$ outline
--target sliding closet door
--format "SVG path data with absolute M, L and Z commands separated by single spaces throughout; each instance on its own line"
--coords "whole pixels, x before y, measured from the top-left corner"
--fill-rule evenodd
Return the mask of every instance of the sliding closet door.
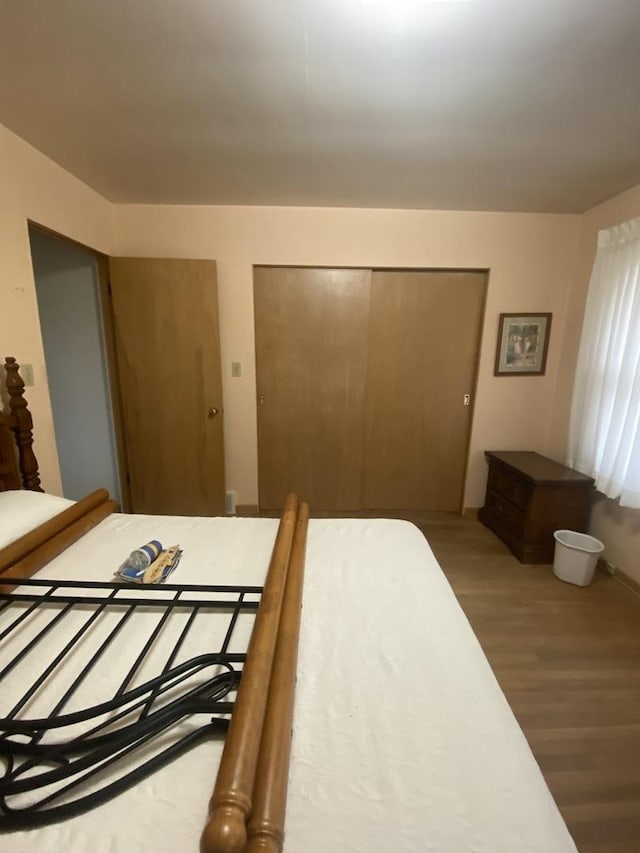
M 462 504 L 472 407 L 465 404 L 465 395 L 473 395 L 486 281 L 485 273 L 456 272 L 374 271 L 372 277 L 364 463 L 363 507 L 372 509 L 460 511 Z
M 222 394 L 215 262 L 207 260 L 112 258 L 109 265 L 114 326 L 133 511 L 139 513 L 187 515 L 212 515 L 224 513 L 224 476 Z
M 279 509 L 287 492 L 294 489 L 317 510 L 347 510 L 361 507 L 362 447 L 371 271 L 365 270 L 256 267 L 254 273 L 257 385 L 259 493 L 260 509 Z

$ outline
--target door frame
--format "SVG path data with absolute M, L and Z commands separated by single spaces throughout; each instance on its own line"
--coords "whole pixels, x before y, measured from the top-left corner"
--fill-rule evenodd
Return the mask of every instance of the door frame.
M 130 477 L 129 466 L 122 412 L 122 403 L 115 336 L 115 331 L 109 281 L 108 260 L 109 256 L 92 247 L 58 232 L 31 219 L 27 219 L 27 230 L 35 230 L 87 252 L 95 258 L 98 287 L 101 326 L 107 375 L 107 385 L 113 421 L 117 471 L 120 485 L 121 507 L 123 512 L 131 512 Z

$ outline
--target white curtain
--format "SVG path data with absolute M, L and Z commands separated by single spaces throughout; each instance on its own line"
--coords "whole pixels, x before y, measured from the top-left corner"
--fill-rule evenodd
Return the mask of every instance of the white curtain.
M 622 506 L 640 508 L 640 218 L 599 232 L 597 253 L 589 287 L 573 394 L 569 442 L 568 465 L 595 478 L 597 489 L 611 498 L 619 498 Z

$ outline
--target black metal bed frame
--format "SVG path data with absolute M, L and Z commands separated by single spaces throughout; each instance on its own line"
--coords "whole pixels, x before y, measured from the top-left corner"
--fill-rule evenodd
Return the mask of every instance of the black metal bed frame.
M 239 614 L 257 611 L 262 590 L 259 586 L 184 585 L 166 584 L 135 587 L 116 583 L 12 578 L 18 589 L 0 596 L 0 831 L 33 828 L 74 816 L 115 796 L 203 740 L 226 731 L 246 653 L 229 651 Z M 89 679 L 96 664 L 106 665 L 112 642 L 132 628 L 138 615 L 151 612 L 157 618 L 148 635 L 136 635 L 136 645 L 143 645 L 125 675 L 107 698 L 81 710 L 64 711 L 72 698 Z M 62 666 L 73 667 L 73 678 L 45 716 L 29 717 L 26 711 Z M 136 684 L 136 678 L 160 638 L 171 648 L 158 673 Z M 82 656 L 82 642 L 107 613 L 114 624 L 96 648 Z M 18 677 L 23 670 L 25 691 L 12 708 L 3 707 L 3 680 Z M 80 625 L 57 646 L 53 640 L 67 613 L 81 613 Z M 225 617 L 224 638 L 216 651 L 208 647 L 212 614 Z M 203 651 L 177 662 L 187 637 Z M 20 642 L 20 631 L 37 618 L 35 634 Z M 5 658 L 2 644 L 18 643 L 18 651 Z M 182 735 L 175 727 L 190 716 L 190 731 Z M 171 616 L 180 610 L 185 616 L 173 628 Z M 117 770 L 117 778 L 104 778 Z

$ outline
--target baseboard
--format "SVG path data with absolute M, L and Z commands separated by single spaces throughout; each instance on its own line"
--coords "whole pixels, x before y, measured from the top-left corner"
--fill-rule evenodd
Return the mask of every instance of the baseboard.
M 258 511 L 258 506 L 251 504 L 237 504 L 235 510 L 235 515 L 240 516 L 249 517 L 257 515 Z
M 465 518 L 473 519 L 472 520 L 476 519 L 477 521 L 478 514 L 480 507 L 464 507 L 462 513 Z
M 640 597 L 640 583 L 618 568 L 617 568 L 613 576 L 618 583 L 636 596 Z

